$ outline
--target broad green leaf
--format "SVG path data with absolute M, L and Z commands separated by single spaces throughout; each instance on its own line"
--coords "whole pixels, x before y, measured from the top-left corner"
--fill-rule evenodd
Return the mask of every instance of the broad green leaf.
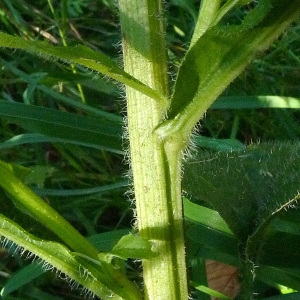
M 45 42 L 37 41 L 27 41 L 21 38 L 13 36 L 0 32 L 0 47 L 4 47 L 25 50 L 50 59 L 59 59 L 84 66 L 91 69 L 99 72 L 127 85 L 139 91 L 156 100 L 161 101 L 166 104 L 167 100 L 156 91 L 145 85 L 127 73 L 115 64 L 111 59 L 100 52 L 95 51 L 85 46 L 81 45 L 74 47 L 69 46 L 65 47 L 53 46 Z
M 18 125 L 28 130 L 55 138 L 60 138 L 62 142 L 73 141 L 78 144 L 94 146 L 110 151 L 121 154 L 123 153 L 121 145 L 122 131 L 120 123 L 111 122 L 101 118 L 89 117 L 37 106 L 21 104 L 22 103 L 0 101 L 0 117 Z
M 9 294 L 27 284 L 44 273 L 45 271 L 42 267 L 40 263 L 34 262 L 22 268 L 13 274 L 5 284 L 1 291 L 0 292 L 1 297 L 5 297 Z
M 162 137 L 171 135 L 176 131 L 188 136 L 194 126 L 210 106 L 224 90 L 245 68 L 252 59 L 258 54 L 263 51 L 295 20 L 299 17 L 300 12 L 299 0 L 261 0 L 256 8 L 249 12 L 242 25 L 216 25 L 207 30 L 189 50 L 186 55 L 179 70 L 175 85 L 173 94 L 168 112 L 168 121 L 161 125 L 159 133 Z
M 155 253 L 152 249 L 152 244 L 148 241 L 144 239 L 137 235 L 129 234 L 124 236 L 123 236 L 113 248 L 109 253 L 113 255 L 124 259 L 130 258 L 143 259 L 149 259 L 158 255 L 158 253 Z
M 217 210 L 227 223 L 234 234 L 241 240 L 245 240 L 278 213 L 282 210 L 287 209 L 296 202 L 299 196 L 299 186 L 300 174 L 299 170 L 300 162 L 300 157 L 299 153 L 300 143 L 283 143 L 250 145 L 246 150 L 229 153 L 216 153 L 200 152 L 195 160 L 191 161 L 186 164 L 183 182 L 183 189 L 196 200 L 208 202 Z
M 254 292 L 252 281 L 259 264 L 277 265 L 281 263 L 285 265 L 297 265 L 293 262 L 299 258 L 295 250 L 300 242 L 299 236 L 285 233 L 281 235 L 280 231 L 272 232 L 270 223 L 276 216 L 280 216 L 284 211 L 293 207 L 299 199 L 300 165 L 300 143 L 284 143 L 251 145 L 246 150 L 229 153 L 215 153 L 211 154 L 205 153 L 199 154 L 195 161 L 186 164 L 183 185 L 183 189 L 197 201 L 206 201 L 216 209 L 226 222 L 234 234 L 240 242 L 239 255 L 243 263 L 240 270 L 244 279 L 242 283 L 247 297 Z

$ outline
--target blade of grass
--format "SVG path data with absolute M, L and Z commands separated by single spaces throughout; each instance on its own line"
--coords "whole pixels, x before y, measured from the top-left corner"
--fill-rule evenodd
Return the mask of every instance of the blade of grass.
M 55 91 L 54 89 L 50 88 L 43 84 L 39 84 L 35 86 L 36 89 L 41 91 L 47 95 L 51 96 L 56 101 L 69 105 L 69 106 L 78 108 L 83 111 L 87 112 L 95 116 L 104 118 L 111 121 L 120 123 L 123 121 L 122 117 L 118 116 L 90 106 L 91 105 L 84 104 L 64 95 L 61 93 Z M 0 62 L 4 67 L 30 84 L 32 84 L 32 82 L 35 78 L 33 73 L 29 75 L 22 71 L 11 63 L 1 58 L 0 57 Z
M 270 108 L 277 108 L 300 109 L 300 98 L 291 97 L 287 97 L 272 95 L 260 95 L 256 96 L 240 96 L 220 97 L 211 105 L 210 109 L 237 109 Z
M 122 131 L 121 124 L 111 122 L 101 119 L 93 117 L 88 117 L 37 106 L 23 104 L 15 102 L 0 101 L 0 117 L 1 117 L 22 127 L 31 131 L 50 136 L 50 137 L 76 141 L 83 144 L 95 145 L 109 151 L 121 154 L 123 153 L 121 143 Z

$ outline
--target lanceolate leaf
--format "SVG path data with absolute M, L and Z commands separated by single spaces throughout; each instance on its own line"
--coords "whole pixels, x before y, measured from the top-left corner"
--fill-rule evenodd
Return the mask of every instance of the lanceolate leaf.
M 21 207 L 38 221 L 53 232 L 71 249 L 70 250 L 63 245 L 55 242 L 47 242 L 32 235 L 6 217 L 0 214 L 0 234 L 21 247 L 31 252 L 44 260 L 48 263 L 77 281 L 83 284 L 90 290 L 96 289 L 95 293 L 105 299 L 107 295 L 113 294 L 117 295 L 116 299 L 124 298 L 133 299 L 139 299 L 139 292 L 136 288 L 126 277 L 126 276 L 109 264 L 109 256 L 98 252 L 87 239 L 86 239 L 59 214 L 43 200 L 35 194 L 14 175 L 12 166 L 8 164 L 0 162 L 0 184 L 6 192 L 13 197 L 17 207 Z M 90 265 L 85 259 L 75 258 L 75 254 L 73 255 L 71 250 L 80 253 L 86 257 L 90 257 L 90 261 L 97 261 L 97 268 L 92 264 Z M 84 283 L 86 276 L 91 277 L 91 282 L 96 283 L 93 288 L 88 282 Z M 78 271 L 81 265 L 85 265 L 84 275 Z
M 183 61 L 178 74 L 173 95 L 168 113 L 169 122 L 162 126 L 162 131 L 167 130 L 174 131 L 174 128 L 188 135 L 190 131 L 205 112 L 216 99 L 224 90 L 232 80 L 236 78 L 254 57 L 261 51 L 265 50 L 300 14 L 299 0 L 262 0 L 253 11 L 249 13 L 241 25 L 217 25 L 212 27 L 205 32 L 191 48 L 187 53 Z M 170 126 L 170 122 L 175 124 Z
M 37 41 L 26 41 L 21 38 L 13 36 L 0 32 L 0 47 L 5 47 L 24 50 L 48 57 L 51 59 L 59 59 L 84 66 L 108 76 L 141 92 L 152 98 L 166 103 L 166 99 L 156 91 L 145 85 L 127 73 L 115 64 L 111 59 L 100 52 L 95 51 L 85 46 L 79 45 L 75 47 L 69 47 L 71 46 L 63 47 L 53 46 L 45 42 Z
M 61 141 L 74 143 L 99 148 L 118 153 L 123 153 L 121 145 L 122 129 L 120 123 L 108 121 L 102 118 L 89 117 L 56 110 L 32 105 L 26 105 L 21 103 L 0 101 L 0 117 L 1 117 L 26 129 L 31 131 L 49 136 L 53 138 L 59 138 Z
M 139 236 L 131 234 L 128 234 L 123 236 L 113 248 L 111 251 L 111 254 L 125 259 L 130 258 L 145 259 L 149 259 L 158 255 L 158 253 L 156 253 L 152 250 L 152 246 L 150 242 L 143 238 Z
M 108 266 L 105 262 L 99 264 L 97 269 L 84 260 L 80 260 L 68 249 L 62 244 L 55 242 L 42 240 L 30 234 L 21 227 L 0 213 L 0 234 L 6 238 L 3 243 L 4 247 L 11 241 L 17 245 L 21 254 L 28 258 L 39 258 L 44 270 L 56 270 L 58 275 L 68 280 L 73 287 L 78 286 L 77 282 L 85 287 L 89 291 L 99 296 L 103 299 L 128 299 L 137 300 L 141 298 L 138 291 L 128 280 L 126 287 L 119 282 L 118 271 L 108 271 L 113 270 L 112 266 Z M 6 295 L 9 291 L 2 289 L 1 296 Z M 116 277 L 111 277 L 114 272 Z

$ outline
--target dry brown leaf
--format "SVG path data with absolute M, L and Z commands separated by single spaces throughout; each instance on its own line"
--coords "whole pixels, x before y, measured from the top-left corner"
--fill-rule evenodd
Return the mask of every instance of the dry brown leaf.
M 240 288 L 238 271 L 235 267 L 211 260 L 206 260 L 206 269 L 208 284 L 209 287 L 233 299 L 238 293 Z M 219 298 L 213 298 L 212 296 L 212 300 L 216 300 Z

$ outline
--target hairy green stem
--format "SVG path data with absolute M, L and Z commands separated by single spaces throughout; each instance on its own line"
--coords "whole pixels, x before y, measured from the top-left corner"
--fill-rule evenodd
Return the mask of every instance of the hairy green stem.
M 130 142 L 131 168 L 134 181 L 134 188 L 136 204 L 137 224 L 141 236 L 153 242 L 155 249 L 160 255 L 150 260 L 143 260 L 143 272 L 145 292 L 145 299 L 159 300 L 172 299 L 188 299 L 183 231 L 180 181 L 181 153 L 176 145 L 179 141 L 161 140 L 154 131 L 162 121 L 167 107 L 165 103 L 156 101 L 127 86 L 126 91 L 128 114 L 128 127 Z M 124 66 L 126 71 L 164 96 L 168 97 L 168 84 L 162 1 L 158 0 L 119 0 L 123 42 Z

